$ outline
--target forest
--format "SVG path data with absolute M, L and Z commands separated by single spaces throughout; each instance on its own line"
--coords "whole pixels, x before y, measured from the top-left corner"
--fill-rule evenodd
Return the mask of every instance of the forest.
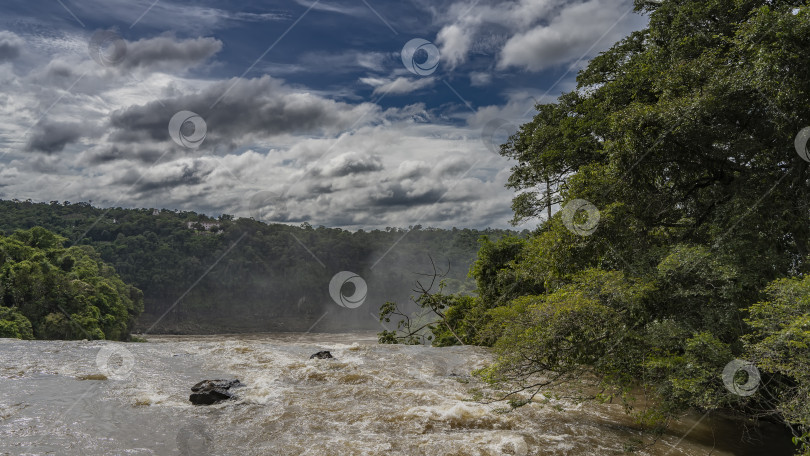
M 28 230 L 18 230 L 8 237 L 0 237 L 0 336 L 24 339 L 99 339 L 128 340 L 135 320 L 143 309 L 142 291 L 123 282 L 109 265 L 104 263 L 93 249 L 84 245 L 64 247 L 66 239 L 39 227 Z
M 501 147 L 501 155 L 515 160 L 508 186 L 516 191 L 512 204 L 516 222 L 536 219 L 554 207 L 555 213 L 526 238 L 508 237 L 484 242 L 470 274 L 476 279 L 476 295 L 455 294 L 427 287 L 416 301 L 437 320 L 430 325 L 403 320 L 398 330 L 380 333 L 382 343 L 419 343 L 428 327 L 433 345 L 474 344 L 494 347 L 498 362 L 478 373 L 517 408 L 553 385 L 589 385 L 596 394 L 583 396 L 583 400 L 621 401 L 639 422 L 658 434 L 688 409 L 735 416 L 750 424 L 760 420 L 784 423 L 802 454 L 810 454 L 810 232 L 810 180 L 807 143 L 810 120 L 810 7 L 799 1 L 714 0 L 675 2 L 636 1 L 636 8 L 649 14 L 649 26 L 621 40 L 579 72 L 576 89 L 560 96 L 556 103 L 537 105 L 538 113 Z M 384 305 L 381 319 L 402 318 L 398 302 Z
M 433 263 L 449 271 L 448 280 L 451 291 L 470 292 L 473 286 L 466 274 L 476 255 L 479 237 L 486 234 L 497 238 L 517 233 L 506 230 L 440 229 L 416 227 L 354 232 L 336 228 L 268 224 L 250 219 L 221 215 L 215 219 L 193 212 L 150 209 L 96 208 L 89 203 L 12 201 L 0 201 L 0 231 L 8 235 L 35 227 L 42 227 L 65 239 L 64 247 L 89 247 L 127 283 L 143 291 L 143 312 L 134 324 L 133 331 L 147 333 L 206 333 L 288 331 L 336 331 L 352 329 L 381 329 L 376 313 L 384 300 L 393 299 L 408 302 L 420 274 L 431 272 Z M 368 288 L 363 307 L 345 308 L 335 303 L 329 292 L 330 281 L 339 271 L 350 271 L 362 277 Z M 342 292 L 351 296 L 350 284 Z

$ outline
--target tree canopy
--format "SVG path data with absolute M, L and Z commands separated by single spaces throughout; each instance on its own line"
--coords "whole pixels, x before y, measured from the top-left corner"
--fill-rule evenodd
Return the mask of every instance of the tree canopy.
M 97 252 L 87 246 L 64 247 L 66 239 L 40 227 L 24 231 L 20 230 L 7 237 L 0 236 L 0 337 L 13 337 L 25 339 L 99 339 L 128 340 L 134 322 L 143 309 L 143 298 L 140 290 L 123 282 L 111 266 L 103 262 Z

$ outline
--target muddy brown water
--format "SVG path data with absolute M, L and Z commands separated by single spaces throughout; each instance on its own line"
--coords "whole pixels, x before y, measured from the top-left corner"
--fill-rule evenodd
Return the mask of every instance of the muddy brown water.
M 619 405 L 568 402 L 563 400 L 538 401 L 509 413 L 498 413 L 503 404 L 483 404 L 470 400 L 475 381 L 465 380 L 472 370 L 485 366 L 492 356 L 480 347 L 432 347 L 378 345 L 372 332 L 342 334 L 274 334 L 219 336 L 150 336 L 147 343 L 120 344 L 103 341 L 23 341 L 0 338 L 0 455 L 433 455 L 598 455 L 625 454 L 625 447 L 641 434 Z M 748 435 L 738 422 L 690 414 L 671 428 L 656 444 L 634 453 L 641 455 L 790 455 L 792 446 L 780 429 L 765 429 L 761 435 Z M 193 406 L 188 402 L 190 386 L 206 378 L 238 378 L 248 386 L 238 390 L 238 399 L 207 407 Z M 335 360 L 308 360 L 309 355 L 324 349 L 331 350 Z

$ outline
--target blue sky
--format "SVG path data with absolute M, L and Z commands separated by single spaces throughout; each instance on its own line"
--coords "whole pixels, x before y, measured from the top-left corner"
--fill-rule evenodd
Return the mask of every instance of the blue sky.
M 371 229 L 389 226 L 508 227 L 511 191 L 504 187 L 511 164 L 487 147 L 487 125 L 501 125 L 493 136 L 496 142 L 532 115 L 535 101 L 547 102 L 574 88 L 576 71 L 614 42 L 646 25 L 646 18 L 632 12 L 632 0 L 401 1 L 357 0 L 226 2 L 59 0 L 51 2 L 6 2 L 0 24 L 0 161 L 0 198 L 89 201 L 98 206 L 153 207 L 250 216 L 271 222 Z M 416 38 L 422 49 L 403 61 L 403 47 Z M 430 53 L 438 65 L 418 70 Z M 103 43 L 91 59 L 89 43 Z

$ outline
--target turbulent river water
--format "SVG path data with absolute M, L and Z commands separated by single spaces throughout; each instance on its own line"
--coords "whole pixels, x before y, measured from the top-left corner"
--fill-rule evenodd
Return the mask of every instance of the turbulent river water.
M 374 333 L 343 334 L 275 334 L 219 336 L 150 336 L 147 343 L 118 344 L 104 341 L 23 341 L 0 338 L 0 455 L 394 455 L 590 455 L 623 454 L 626 446 L 640 434 L 618 404 L 576 404 L 562 400 L 539 401 L 509 413 L 499 413 L 504 404 L 484 404 L 469 400 L 476 381 L 467 379 L 471 370 L 484 366 L 492 356 L 483 348 L 377 345 Z M 674 426 L 654 445 L 635 452 L 642 455 L 773 455 L 790 453 L 781 439 L 743 435 L 741 428 L 731 421 L 697 415 L 686 417 Z M 189 388 L 199 380 L 236 377 L 248 386 L 237 390 L 238 399 L 210 406 L 193 406 L 188 402 Z M 308 360 L 310 354 L 330 349 L 336 360 Z

